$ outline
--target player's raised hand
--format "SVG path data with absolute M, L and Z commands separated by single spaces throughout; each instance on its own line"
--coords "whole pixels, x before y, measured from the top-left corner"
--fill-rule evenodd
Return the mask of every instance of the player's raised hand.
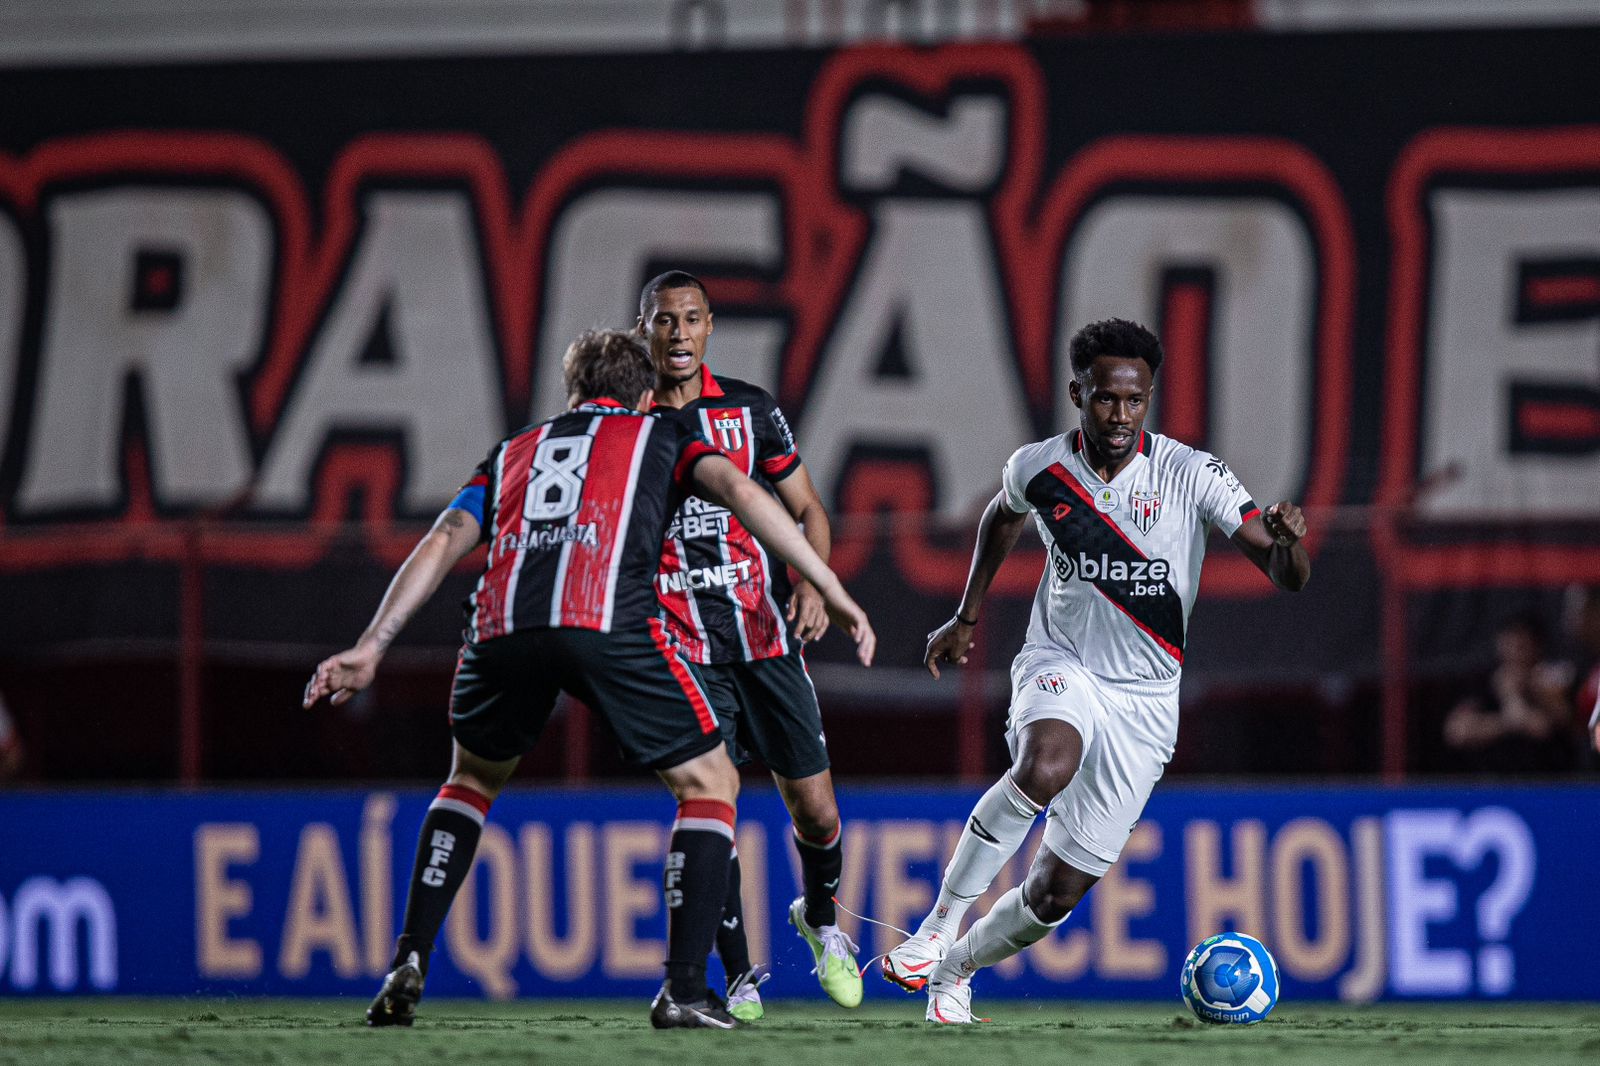
M 1289 500 L 1282 500 L 1270 506 L 1262 515 L 1263 525 L 1279 546 L 1290 547 L 1305 537 L 1307 530 L 1305 518 L 1300 508 Z
M 939 662 L 963 664 L 968 663 L 968 655 L 975 627 L 954 617 L 928 635 L 928 643 L 924 661 L 926 667 L 936 680 L 940 677 Z
M 377 648 L 357 646 L 327 658 L 319 664 L 305 689 L 302 706 L 308 709 L 324 696 L 329 696 L 331 705 L 340 706 L 358 692 L 369 686 L 374 678 L 382 654 Z
M 828 613 L 824 596 L 808 581 L 801 579 L 796 584 L 787 606 L 786 620 L 793 623 L 795 636 L 802 641 L 810 641 L 818 639 L 824 635 L 829 623 Z

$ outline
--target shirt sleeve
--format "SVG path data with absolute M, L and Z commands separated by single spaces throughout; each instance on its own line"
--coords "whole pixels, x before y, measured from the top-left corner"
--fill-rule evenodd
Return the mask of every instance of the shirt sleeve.
M 1208 525 L 1221 529 L 1226 536 L 1231 536 L 1248 521 L 1261 513 L 1259 508 L 1226 463 L 1219 458 L 1203 451 L 1196 451 L 1190 461 L 1195 467 L 1197 505 L 1202 518 Z
M 487 540 L 489 523 L 485 520 L 488 507 L 487 492 L 492 457 L 480 462 L 472 475 L 461 488 L 447 508 L 461 510 L 473 516 L 480 526 L 479 541 Z
M 725 455 L 722 451 L 711 444 L 705 436 L 682 420 L 674 419 L 672 423 L 678 430 L 677 455 L 673 469 L 674 487 L 684 496 L 696 495 L 690 478 L 694 467 L 700 460 L 712 455 Z
M 1026 448 L 1014 452 L 1004 465 L 1002 473 L 1002 489 L 1006 506 L 1015 513 L 1026 514 L 1030 508 L 1026 498 L 1027 480 L 1028 476 L 1024 469 Z
M 757 417 L 757 438 L 758 450 L 757 461 L 762 472 L 768 480 L 775 483 L 784 479 L 796 471 L 801 464 L 792 430 L 778 405 L 770 397 L 766 397 L 763 409 Z

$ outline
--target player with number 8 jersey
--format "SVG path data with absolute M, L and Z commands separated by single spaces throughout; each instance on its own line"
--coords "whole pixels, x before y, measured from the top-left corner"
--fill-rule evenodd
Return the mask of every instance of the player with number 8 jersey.
M 511 436 L 495 447 L 397 573 L 367 630 L 355 646 L 320 663 L 303 697 L 308 708 L 324 696 L 339 704 L 370 684 L 389 645 L 452 568 L 480 543 L 489 545 L 485 567 L 468 602 L 468 626 L 450 698 L 452 773 L 424 819 L 393 967 L 367 1014 L 369 1026 L 412 1025 L 437 933 L 469 870 L 491 803 L 546 725 L 561 690 L 586 702 L 605 720 L 628 762 L 657 772 L 679 803 L 662 880 L 668 923 L 665 983 L 650 1009 L 654 1027 L 734 1028 L 738 1023 L 720 997 L 705 988 L 706 965 L 728 890 L 739 777 L 724 747 L 714 701 L 691 674 L 660 621 L 653 583 L 667 522 L 683 498 L 694 492 L 735 514 L 776 555 L 800 569 L 824 594 L 828 614 L 857 639 L 860 660 L 870 664 L 875 639 L 865 616 L 782 508 L 691 426 L 647 414 L 657 378 L 649 353 L 634 334 L 614 330 L 585 332 L 569 349 L 563 362 L 570 410 Z
M 714 447 L 686 427 L 643 416 L 608 398 L 594 399 L 500 444 L 478 468 L 466 487 L 483 491 L 484 536 L 489 549 L 486 566 L 469 601 L 468 640 L 478 642 L 532 627 L 572 627 L 602 631 L 639 628 L 659 614 L 656 599 L 647 583 L 618 580 L 621 575 L 652 571 L 659 556 L 659 533 L 684 493 L 685 470 Z M 679 486 L 673 494 L 637 491 L 640 484 Z

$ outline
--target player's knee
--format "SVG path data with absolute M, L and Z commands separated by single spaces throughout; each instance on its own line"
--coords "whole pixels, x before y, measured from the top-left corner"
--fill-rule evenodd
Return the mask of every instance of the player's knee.
M 800 836 L 808 840 L 826 840 L 832 838 L 837 832 L 840 824 L 837 807 L 831 803 L 825 806 L 811 807 L 800 805 L 790 812 L 794 827 Z
M 458 745 L 455 751 L 451 772 L 447 780 L 448 784 L 471 789 L 491 801 L 495 800 L 516 767 L 517 760 L 498 762 L 483 759 L 470 753 Z
M 1046 807 L 1071 781 L 1077 769 L 1077 759 L 1065 753 L 1025 753 L 1011 770 L 1011 778 L 1019 790 L 1040 808 Z
M 459 768 L 451 773 L 447 780 L 447 784 L 472 790 L 492 802 L 496 799 L 503 783 L 490 776 Z
M 720 745 L 707 753 L 662 773 L 663 778 L 679 802 L 697 799 L 714 799 L 733 805 L 737 799 L 740 781 L 738 771 Z
M 1029 909 L 1040 922 L 1054 924 L 1066 918 L 1082 898 L 1082 891 L 1066 885 L 1054 884 L 1048 881 L 1030 878 L 1025 887 L 1024 897 Z
M 840 818 L 836 802 L 830 790 L 808 790 L 799 794 L 791 796 L 790 813 L 795 828 L 802 837 L 809 840 L 822 840 L 832 838 L 839 828 Z
M 1050 857 L 1050 861 L 1036 861 L 1024 884 L 1024 898 L 1036 918 L 1049 925 L 1063 921 L 1082 899 L 1098 878 Z

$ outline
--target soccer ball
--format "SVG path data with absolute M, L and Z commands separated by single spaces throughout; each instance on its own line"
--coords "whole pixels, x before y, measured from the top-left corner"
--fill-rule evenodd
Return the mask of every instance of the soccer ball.
M 1279 976 L 1275 961 L 1262 943 L 1251 936 L 1230 931 L 1207 938 L 1196 946 L 1185 961 L 1180 974 L 1180 994 L 1195 1015 L 1205 1022 L 1220 1024 L 1253 1024 L 1264 1019 L 1274 1007 L 1279 995 Z

